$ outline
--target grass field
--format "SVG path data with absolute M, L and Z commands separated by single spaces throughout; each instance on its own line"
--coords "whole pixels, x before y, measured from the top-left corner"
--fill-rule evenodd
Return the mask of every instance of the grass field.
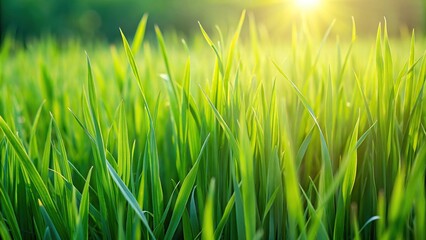
M 272 39 L 243 14 L 239 23 L 231 32 L 207 31 L 203 29 L 186 43 L 175 34 L 156 30 L 156 38 L 144 40 L 146 17 L 142 19 L 133 39 L 127 38 L 134 33 L 122 33 L 123 43 L 110 46 L 104 43 L 83 44 L 75 40 L 60 42 L 48 37 L 22 45 L 7 37 L 0 48 L 0 238 L 5 239 L 221 239 L 371 239 L 423 239 L 426 235 L 426 193 L 425 186 L 426 156 L 426 107 L 424 103 L 426 72 L 425 39 L 417 36 L 389 39 L 385 25 L 379 25 L 376 38 L 358 38 L 355 25 L 339 39 L 328 31 L 320 38 L 310 33 L 308 26 L 295 26 L 290 41 Z

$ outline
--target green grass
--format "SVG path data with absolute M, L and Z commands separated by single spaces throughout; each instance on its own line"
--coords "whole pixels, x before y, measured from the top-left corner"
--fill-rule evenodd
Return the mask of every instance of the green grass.
M 147 17 L 143 17 L 132 42 L 125 38 L 132 33 L 121 33 L 123 43 L 109 46 L 104 43 L 82 45 L 79 41 L 58 42 L 51 38 L 28 42 L 25 47 L 11 38 L 5 38 L 0 53 L 0 239 L 83 239 L 87 238 L 118 239 L 297 239 L 349 239 L 422 239 L 426 234 L 426 193 L 425 189 L 426 153 L 426 108 L 424 103 L 426 74 L 426 41 L 420 37 L 389 39 L 385 24 L 379 26 L 376 39 L 357 37 L 355 23 L 351 32 L 335 38 L 331 27 L 322 37 L 313 36 L 305 25 L 293 28 L 292 41 L 272 39 L 250 18 L 246 22 L 244 13 L 232 33 L 206 31 L 200 23 L 200 32 L 183 42 L 177 35 L 155 29 L 156 39 L 144 40 Z

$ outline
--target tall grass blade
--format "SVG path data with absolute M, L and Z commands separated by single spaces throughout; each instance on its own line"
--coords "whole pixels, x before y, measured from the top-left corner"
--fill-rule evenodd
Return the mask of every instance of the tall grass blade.
M 14 239 L 22 239 L 18 222 L 9 197 L 6 194 L 3 189 L 3 186 L 0 185 L 0 199 L 2 204 L 1 205 L 2 212 L 5 216 L 6 220 L 7 218 L 9 222 L 10 231 Z M 0 216 L 1 218 L 1 213 Z
M 66 236 L 65 226 L 63 226 L 63 221 L 60 220 L 60 216 L 54 203 L 47 187 L 44 183 L 40 175 L 37 171 L 35 167 L 25 150 L 20 141 L 13 133 L 2 117 L 0 115 L 0 126 L 9 142 L 16 153 L 18 157 L 19 163 L 25 172 L 29 179 L 35 191 L 43 204 L 43 209 L 45 208 L 47 213 L 51 216 L 53 222 L 58 229 L 61 236 Z
M 165 236 L 164 239 L 172 239 L 177 228 L 187 203 L 197 176 L 198 172 L 199 165 L 201 158 L 203 152 L 209 139 L 210 135 L 208 135 L 205 140 L 201 148 L 200 153 L 195 163 L 185 178 L 182 184 L 181 190 L 179 191 L 170 222 L 170 223 Z
M 89 193 L 90 181 L 93 168 L 94 167 L 90 168 L 89 172 L 86 178 L 86 182 L 84 186 L 81 198 L 81 200 L 79 208 L 79 221 L 77 225 L 77 229 L 75 234 L 74 235 L 74 239 L 88 239 L 89 221 Z
M 212 179 L 210 183 L 209 190 L 207 197 L 206 203 L 203 215 L 203 228 L 202 239 L 205 240 L 213 240 L 214 238 L 214 226 L 213 211 L 213 207 L 215 188 L 215 179 Z
M 226 206 L 221 219 L 220 220 L 215 230 L 214 235 L 214 239 L 218 239 L 221 237 L 223 229 L 228 221 L 229 218 L 235 202 L 235 194 L 233 194 L 229 200 Z
M 108 161 L 107 162 L 107 167 L 110 174 L 113 180 L 114 181 L 124 197 L 132 208 L 133 208 L 137 215 L 145 226 L 148 232 L 151 236 L 154 240 L 156 238 L 155 237 L 152 231 L 146 218 L 144 213 L 138 204 L 137 200 L 127 187 L 123 181 L 120 178 L 117 173 Z
M 145 13 L 141 19 L 139 23 L 133 40 L 131 48 L 133 53 L 138 53 L 141 45 L 144 39 L 146 26 L 148 18 L 148 14 Z
M 54 224 L 51 219 L 51 218 L 46 210 L 43 205 L 41 201 L 39 200 L 38 202 L 40 210 L 47 225 L 48 225 L 50 232 L 51 236 L 52 234 L 53 239 L 61 239 L 61 238 L 58 233 Z

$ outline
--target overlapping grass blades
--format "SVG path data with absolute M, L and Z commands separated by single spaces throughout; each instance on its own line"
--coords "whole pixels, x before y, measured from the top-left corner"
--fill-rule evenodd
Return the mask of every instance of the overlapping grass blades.
M 40 203 L 44 205 L 43 209 L 45 209 L 46 215 L 50 216 L 51 220 L 58 230 L 61 237 L 66 237 L 66 229 L 61 220 L 60 215 L 57 210 L 57 208 L 51 197 L 50 193 L 48 189 L 25 150 L 20 140 L 14 135 L 12 131 L 2 117 L 0 115 L 0 127 L 4 133 L 17 155 L 17 159 L 24 172 L 25 177 L 28 179 L 28 184 L 34 185 L 34 190 L 39 198 L 41 199 Z
M 142 16 L 131 45 L 121 30 L 122 43 L 109 47 L 103 44 L 88 49 L 93 65 L 87 57 L 84 65 L 84 51 L 80 43 L 71 43 L 60 49 L 52 39 L 34 42 L 29 49 L 21 47 L 8 37 L 0 48 L 0 237 L 6 239 L 46 238 L 77 239 L 99 238 L 160 239 L 284 239 L 289 238 L 422 239 L 425 235 L 426 108 L 424 103 L 426 75 L 425 39 L 413 34 L 411 39 L 394 39 L 389 37 L 386 24 L 379 25 L 375 42 L 357 35 L 354 19 L 352 23 L 352 34 L 334 42 L 333 23 L 322 37 L 310 33 L 307 25 L 293 27 L 292 41 L 270 39 L 250 14 L 249 29 L 245 29 L 243 12 L 232 34 L 213 33 L 199 22 L 200 32 L 186 42 L 173 33 L 155 28 L 156 41 L 146 40 L 147 15 Z

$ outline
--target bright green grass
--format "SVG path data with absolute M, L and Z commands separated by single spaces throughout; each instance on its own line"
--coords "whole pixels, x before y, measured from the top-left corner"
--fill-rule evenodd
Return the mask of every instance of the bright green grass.
M 85 46 L 71 40 L 62 44 L 48 38 L 30 43 L 24 48 L 7 37 L 0 49 L 0 205 L 0 238 L 77 239 L 93 238 L 112 239 L 182 239 L 317 239 L 379 238 L 384 239 L 422 239 L 426 234 L 426 195 L 425 190 L 426 150 L 426 108 L 424 103 L 426 71 L 425 42 L 419 38 L 388 39 L 386 26 L 378 28 L 377 39 L 357 39 L 354 25 L 351 40 L 336 40 L 328 31 L 323 39 L 311 35 L 306 27 L 294 28 L 291 41 L 271 39 L 256 27 L 252 18 L 244 24 L 244 13 L 234 34 L 207 32 L 201 27 L 201 32 L 185 44 L 174 34 L 163 33 L 156 27 L 157 42 L 143 41 L 146 17 L 142 20 L 132 43 L 122 34 L 124 44 L 109 47 L 104 44 Z

